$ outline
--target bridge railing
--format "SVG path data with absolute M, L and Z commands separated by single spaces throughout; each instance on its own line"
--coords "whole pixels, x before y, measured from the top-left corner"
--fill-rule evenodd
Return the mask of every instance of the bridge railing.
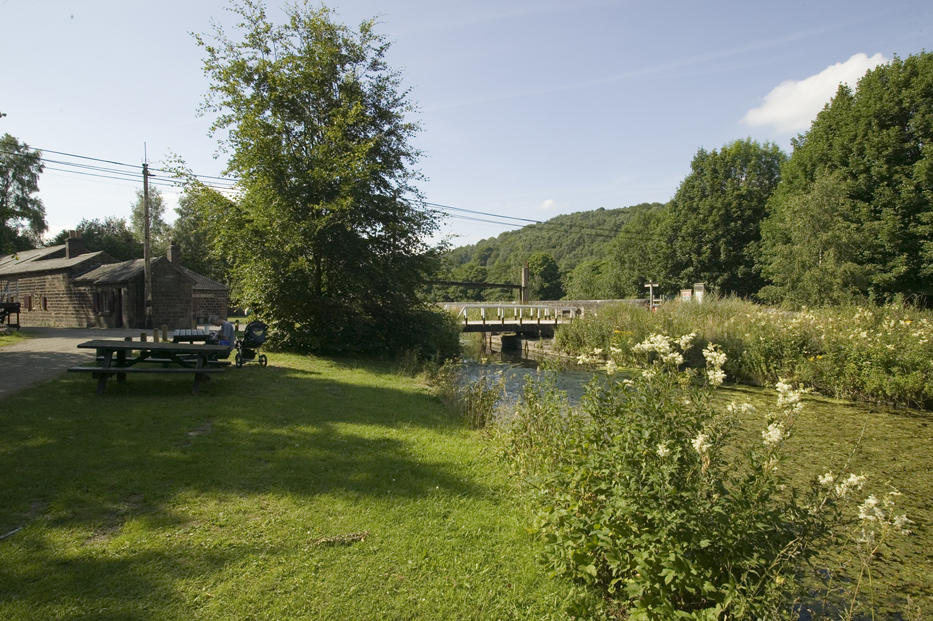
M 544 322 L 562 323 L 584 315 L 585 309 L 579 306 L 536 304 L 479 303 L 445 304 L 445 310 L 460 309 L 456 318 L 462 319 L 465 324 L 472 320 L 484 323 L 514 323 L 523 324 L 526 320 L 539 323 Z

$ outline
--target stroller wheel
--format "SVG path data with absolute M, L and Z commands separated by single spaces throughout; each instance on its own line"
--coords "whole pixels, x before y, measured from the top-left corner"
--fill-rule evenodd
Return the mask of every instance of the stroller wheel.
M 235 357 L 235 363 L 237 368 L 241 368 L 243 365 L 243 361 L 242 356 L 238 352 Z
M 264 354 L 260 354 L 258 360 L 259 364 L 264 368 L 267 364 L 267 358 Z

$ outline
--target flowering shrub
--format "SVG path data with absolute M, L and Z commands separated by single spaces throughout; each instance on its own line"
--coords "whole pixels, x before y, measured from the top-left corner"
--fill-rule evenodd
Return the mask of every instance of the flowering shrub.
M 933 407 L 933 314 L 899 302 L 877 307 L 831 307 L 785 312 L 733 299 L 720 300 L 710 299 L 701 303 L 671 303 L 663 305 L 654 313 L 628 306 L 601 309 L 597 319 L 588 318 L 561 327 L 556 336 L 557 345 L 566 351 L 591 357 L 594 346 L 608 353 L 613 347 L 619 351 L 610 356 L 618 366 L 635 360 L 632 344 L 643 341 L 653 334 L 694 333 L 697 344 L 717 342 L 728 357 L 722 370 L 733 379 L 759 385 L 771 385 L 783 379 L 837 398 L 884 402 L 919 407 Z M 684 352 L 685 363 L 698 368 L 705 361 L 695 352 Z
M 578 412 L 569 412 L 550 384 L 539 398 L 534 386 L 526 387 L 525 401 L 510 424 L 508 455 L 520 464 L 537 508 L 533 527 L 546 541 L 545 562 L 554 572 L 572 578 L 584 594 L 600 590 L 612 610 L 623 611 L 632 619 L 672 619 L 773 618 L 785 612 L 802 563 L 813 556 L 842 523 L 841 502 L 862 488 L 864 477 L 826 473 L 804 491 L 789 489 L 779 466 L 803 407 L 799 393 L 788 383 L 778 382 L 776 408 L 765 415 L 759 441 L 744 447 L 737 444 L 738 413 L 755 413 L 749 404 L 733 404 L 720 413 L 711 404 L 712 391 L 722 382 L 727 357 L 719 347 L 708 343 L 701 353 L 706 361 L 704 373 L 680 366 L 694 343 L 694 334 L 675 339 L 655 333 L 631 348 L 644 367 L 630 379 L 593 381 Z M 875 516 L 880 523 L 904 526 L 902 519 L 875 512 L 885 504 L 870 497 L 862 504 L 864 516 Z M 581 603 L 589 601 L 583 596 L 572 614 L 588 618 L 596 612 Z M 546 437 L 534 442 L 532 428 L 542 429 Z

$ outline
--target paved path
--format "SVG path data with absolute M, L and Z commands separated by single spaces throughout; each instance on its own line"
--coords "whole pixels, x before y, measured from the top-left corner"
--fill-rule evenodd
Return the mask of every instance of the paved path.
M 77 349 L 77 344 L 92 339 L 122 339 L 129 335 L 137 341 L 142 330 L 79 329 L 65 328 L 23 328 L 22 331 L 32 336 L 14 345 L 0 347 L 0 399 L 39 382 L 50 379 L 66 371 L 69 367 L 88 363 L 94 355 L 94 351 Z

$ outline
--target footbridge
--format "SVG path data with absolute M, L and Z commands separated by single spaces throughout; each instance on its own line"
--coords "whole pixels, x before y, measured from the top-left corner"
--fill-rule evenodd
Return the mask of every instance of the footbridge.
M 452 312 L 459 309 L 457 317 L 463 332 L 468 333 L 474 332 L 495 334 L 508 333 L 552 337 L 557 325 L 569 323 L 585 314 L 584 306 L 552 304 L 518 304 L 486 302 L 487 303 L 452 303 L 444 305 L 444 309 Z

